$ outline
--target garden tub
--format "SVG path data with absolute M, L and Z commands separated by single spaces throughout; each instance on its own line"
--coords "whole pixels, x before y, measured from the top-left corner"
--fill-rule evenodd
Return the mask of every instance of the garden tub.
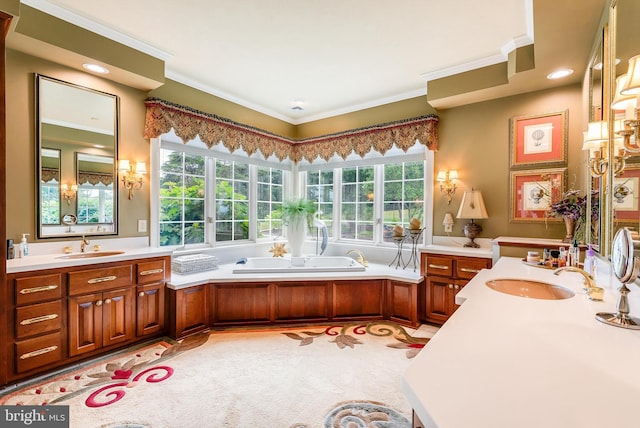
M 248 258 L 245 263 L 235 265 L 232 272 L 236 274 L 267 273 L 294 273 L 317 272 L 344 272 L 365 271 L 365 267 L 350 257 L 342 256 L 310 256 L 312 257 L 288 258 L 258 257 Z

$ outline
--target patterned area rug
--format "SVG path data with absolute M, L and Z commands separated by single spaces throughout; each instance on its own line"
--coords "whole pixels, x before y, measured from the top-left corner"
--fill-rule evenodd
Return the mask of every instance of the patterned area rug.
M 0 404 L 37 405 L 70 405 L 71 427 L 129 428 L 213 426 L 218 427 L 237 427 L 252 426 L 302 428 L 365 428 L 411 428 L 411 410 L 400 389 L 400 377 L 409 362 L 427 342 L 432 331 L 417 333 L 393 323 L 374 322 L 366 324 L 354 324 L 297 329 L 217 332 L 195 335 L 178 342 L 163 340 L 141 348 L 121 353 L 70 372 L 1 396 Z

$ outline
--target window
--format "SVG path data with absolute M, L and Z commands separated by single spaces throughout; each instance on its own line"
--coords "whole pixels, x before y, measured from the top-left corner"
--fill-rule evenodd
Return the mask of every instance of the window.
M 368 166 L 366 167 L 360 167 L 344 168 L 342 171 L 342 188 L 341 211 L 340 234 L 340 238 L 355 239 L 373 241 L 374 209 L 374 166 Z
M 215 178 L 216 185 L 215 189 L 215 210 L 216 214 L 215 225 L 215 238 L 217 242 L 248 239 L 249 235 L 249 164 L 232 161 L 216 159 Z
M 282 222 L 281 217 L 284 188 L 283 171 L 271 168 L 257 167 L 257 238 L 275 238 L 282 235 Z
M 383 238 L 384 242 L 392 242 L 392 230 L 395 225 L 401 225 L 407 229 L 409 222 L 414 216 L 422 222 L 424 217 L 424 162 L 404 162 L 384 165 L 384 176 Z
M 205 156 L 164 149 L 160 150 L 160 187 L 159 191 L 160 221 L 160 246 L 205 243 Z
M 42 181 L 40 189 L 41 192 L 40 199 L 42 206 L 40 207 L 41 215 L 41 224 L 60 224 L 60 194 L 59 183 L 54 179 L 47 182 Z
M 318 210 L 317 217 L 325 223 L 327 227 L 329 237 L 333 237 L 333 215 L 334 197 L 333 180 L 334 174 L 333 170 L 325 170 L 321 171 L 311 171 L 307 172 L 306 196 L 309 200 L 316 201 Z
M 113 223 L 113 209 L 114 205 L 113 190 L 113 182 L 107 186 L 102 183 L 93 184 L 86 182 L 78 186 L 77 197 L 78 223 Z

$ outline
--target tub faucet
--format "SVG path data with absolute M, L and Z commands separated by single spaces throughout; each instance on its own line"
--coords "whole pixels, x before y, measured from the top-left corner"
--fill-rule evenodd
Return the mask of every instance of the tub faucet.
M 89 244 L 90 242 L 90 241 L 86 239 L 84 235 L 82 235 L 80 246 L 80 252 L 83 253 L 85 252 L 85 246 Z
M 355 253 L 358 255 L 356 259 L 356 261 L 366 267 L 368 267 L 368 262 L 365 258 L 363 253 L 360 250 L 356 249 L 351 249 L 346 252 L 346 255 L 350 255 L 351 253 Z
M 604 289 L 597 286 L 594 277 L 590 274 L 582 269 L 575 267 L 568 266 L 566 267 L 562 267 L 553 271 L 554 275 L 558 275 L 563 272 L 573 272 L 580 273 L 584 278 L 584 282 L 585 286 L 584 288 L 587 292 L 589 299 L 596 301 L 600 301 L 603 300 L 604 293 Z

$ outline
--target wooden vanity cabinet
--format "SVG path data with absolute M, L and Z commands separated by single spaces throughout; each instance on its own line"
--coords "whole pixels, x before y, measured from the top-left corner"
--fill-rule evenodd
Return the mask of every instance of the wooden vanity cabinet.
M 209 307 L 208 284 L 202 284 L 176 290 L 169 290 L 169 332 L 170 336 L 177 339 L 199 332 L 209 329 Z
M 426 280 L 426 286 L 424 300 L 425 309 L 424 313 L 425 321 L 438 324 L 443 324 L 454 313 L 458 306 L 455 302 L 455 295 L 482 269 L 491 267 L 491 258 L 469 257 L 423 253 L 421 266 Z
M 3 369 L 6 373 L 6 382 L 20 380 L 91 357 L 126 346 L 155 335 L 159 336 L 166 333 L 166 307 L 165 294 L 166 280 L 170 274 L 170 256 L 164 256 L 131 260 L 7 274 L 6 317 L 8 328 L 6 353 L 8 364 Z

